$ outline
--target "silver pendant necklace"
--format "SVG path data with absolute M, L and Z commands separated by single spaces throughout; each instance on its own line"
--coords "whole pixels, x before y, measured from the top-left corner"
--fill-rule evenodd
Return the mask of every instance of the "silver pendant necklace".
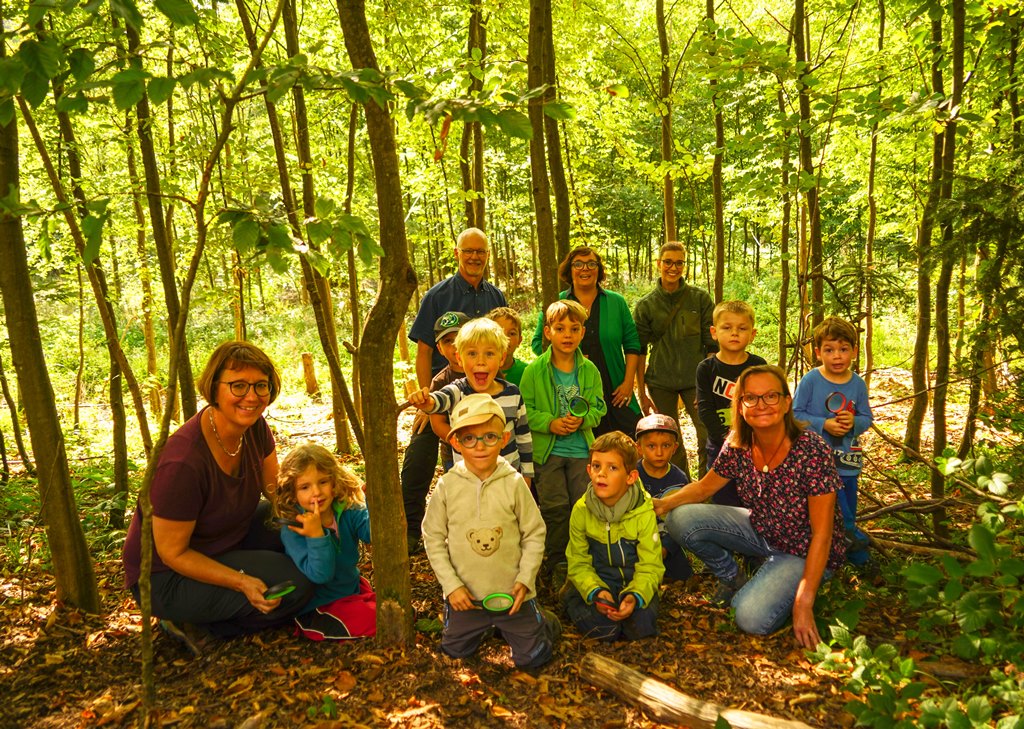
M 237 457 L 241 451 L 244 444 L 244 430 L 238 444 L 238 446 L 234 452 L 227 449 L 218 434 L 212 409 L 211 408 L 209 419 L 211 426 L 212 432 L 217 443 L 226 455 L 232 458 Z

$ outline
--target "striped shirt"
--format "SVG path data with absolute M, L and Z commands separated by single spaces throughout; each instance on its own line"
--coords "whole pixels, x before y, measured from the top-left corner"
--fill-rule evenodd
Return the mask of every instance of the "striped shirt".
M 500 453 L 512 467 L 519 471 L 523 477 L 532 479 L 534 475 L 532 452 L 532 438 L 525 405 L 518 387 L 502 379 L 494 380 L 502 387 L 502 391 L 492 397 L 501 408 L 506 418 L 505 429 L 511 436 Z M 428 412 L 450 414 L 451 410 L 462 398 L 475 393 L 467 379 L 463 377 L 430 394 L 434 406 Z M 461 454 L 454 452 L 455 462 L 462 460 Z

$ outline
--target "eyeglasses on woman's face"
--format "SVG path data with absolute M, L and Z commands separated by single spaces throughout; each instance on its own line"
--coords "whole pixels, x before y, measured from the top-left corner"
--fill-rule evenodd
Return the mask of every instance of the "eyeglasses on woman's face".
M 661 259 L 660 263 L 663 268 L 675 268 L 682 269 L 685 264 L 685 260 L 669 259 Z
M 245 397 L 248 393 L 250 389 L 254 389 L 257 397 L 266 397 L 270 395 L 271 391 L 271 386 L 269 382 L 264 380 L 251 383 L 244 380 L 235 380 L 233 381 L 222 381 L 221 384 L 226 385 L 233 396 L 240 398 Z
M 578 271 L 583 269 L 594 270 L 599 267 L 599 263 L 593 260 L 587 261 L 577 260 L 572 263 L 571 266 L 573 269 Z
M 740 396 L 740 402 L 745 407 L 751 408 L 755 407 L 760 403 L 767 407 L 775 406 L 779 403 L 782 397 L 782 393 L 777 391 L 770 391 L 760 395 L 749 393 L 745 393 Z
M 495 432 L 487 432 L 479 436 L 471 433 L 456 436 L 456 440 L 465 448 L 474 448 L 479 442 L 488 447 L 492 447 L 498 443 L 501 439 L 502 435 Z

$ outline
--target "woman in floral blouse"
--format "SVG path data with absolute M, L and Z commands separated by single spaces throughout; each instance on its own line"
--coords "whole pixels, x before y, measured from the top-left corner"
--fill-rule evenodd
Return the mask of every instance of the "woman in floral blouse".
M 738 626 L 747 633 L 767 634 L 780 629 L 791 615 L 796 638 L 803 647 L 814 648 L 820 641 L 812 610 L 818 587 L 844 562 L 843 530 L 836 504 L 836 492 L 842 488 L 829 447 L 814 431 L 806 430 L 793 418 L 791 394 L 783 370 L 764 364 L 747 369 L 739 377 L 733 394 L 733 428 L 713 468 L 701 479 L 663 499 L 654 499 L 656 513 L 665 515 L 669 534 L 699 557 L 720 580 L 713 602 L 734 607 Z M 745 508 L 701 503 L 725 485 L 732 478 Z M 749 579 L 734 559 L 734 553 L 765 560 Z

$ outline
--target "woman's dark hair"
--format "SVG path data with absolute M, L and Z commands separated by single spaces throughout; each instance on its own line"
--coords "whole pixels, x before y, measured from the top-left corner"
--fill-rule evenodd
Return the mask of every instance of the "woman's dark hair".
M 273 403 L 281 390 L 281 381 L 279 373 L 270 358 L 260 349 L 251 343 L 243 341 L 227 341 L 222 343 L 214 350 L 197 382 L 198 391 L 210 405 L 216 406 L 217 385 L 224 370 L 236 370 L 251 366 L 261 370 L 268 378 L 270 385 L 269 403 Z
M 792 409 L 791 394 L 785 373 L 782 369 L 774 365 L 766 365 L 753 366 L 743 371 L 737 379 L 732 398 L 732 428 L 728 436 L 728 442 L 732 447 L 747 449 L 751 448 L 753 429 L 747 423 L 743 417 L 741 399 L 746 391 L 745 386 L 748 379 L 752 376 L 760 374 L 768 374 L 774 376 L 777 380 L 783 397 L 790 402 L 783 416 L 786 432 L 792 442 L 796 441 L 800 436 L 806 424 L 796 420 Z
M 597 281 L 599 284 L 604 282 L 605 278 L 605 270 L 601 255 L 594 249 L 588 246 L 582 245 L 573 248 L 559 266 L 558 271 L 559 278 L 567 287 L 572 288 L 572 264 L 575 259 L 583 256 L 592 255 L 596 258 L 598 265 L 598 274 Z

